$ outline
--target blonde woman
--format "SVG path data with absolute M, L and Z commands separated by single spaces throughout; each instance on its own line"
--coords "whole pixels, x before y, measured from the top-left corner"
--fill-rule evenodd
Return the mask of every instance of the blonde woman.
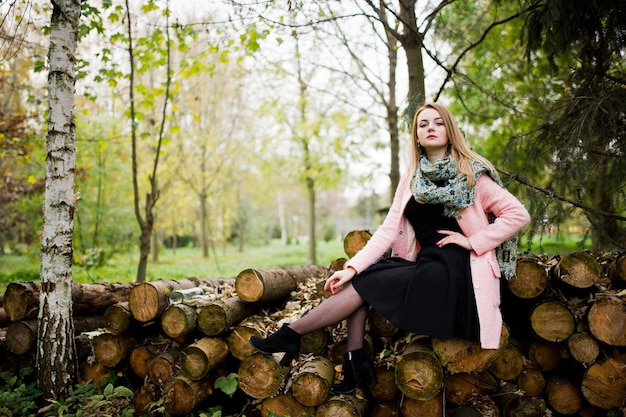
M 376 385 L 373 363 L 363 350 L 365 326 L 369 308 L 373 308 L 397 327 L 417 334 L 443 338 L 459 337 L 479 341 L 483 349 L 494 349 L 498 347 L 502 325 L 499 278 L 503 275 L 510 279 L 516 268 L 516 233 L 530 221 L 529 214 L 522 204 L 502 186 L 492 164 L 469 148 L 452 114 L 441 104 L 429 103 L 416 110 L 413 122 L 410 166 L 400 181 L 391 207 L 383 223 L 364 247 L 339 270 L 327 279 L 324 287 L 334 294 L 297 321 L 283 327 L 265 339 L 251 338 L 250 342 L 255 349 L 266 354 L 284 352 L 283 364 L 289 363 L 299 352 L 301 335 L 347 320 L 348 336 L 344 380 L 330 389 L 335 393 L 352 393 L 358 385 Z M 390 247 L 392 257 L 382 258 Z

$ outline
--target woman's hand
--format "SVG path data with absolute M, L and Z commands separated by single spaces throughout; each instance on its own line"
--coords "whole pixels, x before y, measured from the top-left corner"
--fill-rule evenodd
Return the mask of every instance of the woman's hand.
M 337 293 L 341 289 L 343 285 L 350 281 L 356 274 L 356 270 L 352 267 L 348 267 L 348 268 L 334 272 L 326 281 L 324 286 L 324 290 L 329 291 L 333 294 Z
M 462 234 L 458 232 L 445 230 L 438 230 L 437 232 L 441 234 L 446 236 L 438 241 L 437 246 L 441 247 L 445 246 L 449 244 L 455 244 L 465 249 L 469 250 L 473 249 L 470 243 L 468 238 Z

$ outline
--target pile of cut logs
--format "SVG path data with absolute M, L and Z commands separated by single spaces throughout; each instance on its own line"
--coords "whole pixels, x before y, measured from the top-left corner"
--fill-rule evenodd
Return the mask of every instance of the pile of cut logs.
M 328 267 L 310 266 L 264 270 L 248 269 L 231 279 L 186 279 L 135 284 L 75 284 L 73 294 L 75 338 L 80 365 L 80 382 L 101 384 L 114 374 L 135 391 L 133 402 L 138 415 L 150 415 L 150 405 L 161 404 L 171 415 L 184 415 L 222 405 L 222 415 L 273 416 L 356 416 L 455 417 L 478 416 L 508 417 L 560 415 L 626 417 L 626 254 L 595 254 L 578 252 L 551 258 L 523 255 L 518 264 L 516 279 L 502 282 L 502 309 L 505 322 L 499 349 L 481 350 L 478 343 L 459 339 L 439 339 L 407 333 L 393 326 L 372 310 L 366 334 L 366 349 L 376 364 L 378 385 L 357 390 L 353 395 L 331 395 L 329 387 L 341 379 L 346 330 L 343 323 L 303 336 L 300 357 L 287 368 L 280 365 L 281 356 L 255 353 L 247 341 L 252 336 L 265 336 L 300 317 L 330 295 L 322 290 L 326 276 L 346 262 L 342 257 Z M 34 364 L 39 286 L 35 283 L 13 283 L 7 287 L 0 312 L 0 370 L 11 370 Z M 347 235 L 343 247 L 350 258 L 370 236 L 358 231 Z M 238 382 L 234 394 L 221 389 L 225 381 Z

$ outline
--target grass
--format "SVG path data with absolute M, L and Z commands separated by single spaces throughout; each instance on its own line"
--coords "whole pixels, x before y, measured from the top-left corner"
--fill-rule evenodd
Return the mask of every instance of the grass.
M 208 278 L 233 278 L 246 269 L 268 269 L 280 267 L 290 267 L 308 264 L 307 257 L 308 245 L 304 242 L 284 246 L 278 241 L 272 241 L 266 246 L 248 246 L 240 253 L 235 246 L 230 245 L 216 248 L 210 252 L 209 258 L 203 258 L 198 248 L 160 249 L 157 263 L 149 260 L 147 272 L 147 281 L 160 279 L 177 279 L 189 277 Z M 130 252 L 108 260 L 105 265 L 95 268 L 73 267 L 73 281 L 84 283 L 113 282 L 131 282 L 135 280 L 138 261 L 138 252 Z M 7 254 L 0 257 L 0 294 L 4 293 L 7 285 L 11 282 L 39 281 L 39 260 L 29 256 Z M 545 237 L 540 241 L 534 241 L 531 247 L 530 253 L 552 256 L 587 249 L 578 245 L 580 236 L 571 236 L 567 238 Z M 325 266 L 337 258 L 345 257 L 342 241 L 336 240 L 327 242 L 317 242 L 317 264 Z M 523 240 L 520 245 L 521 251 L 526 251 L 528 246 Z
M 149 259 L 147 271 L 147 281 L 162 279 L 177 279 L 189 277 L 206 278 L 233 278 L 246 269 L 266 269 L 304 265 L 308 264 L 307 258 L 308 244 L 304 242 L 285 246 L 278 241 L 272 241 L 267 246 L 245 247 L 241 253 L 232 245 L 216 248 L 209 253 L 209 258 L 203 258 L 199 248 L 160 249 L 157 263 Z M 72 273 L 74 281 L 83 283 L 114 282 L 131 282 L 135 280 L 139 256 L 137 251 L 110 258 L 105 265 L 95 268 L 87 268 L 74 265 Z M 0 294 L 4 293 L 7 285 L 12 282 L 39 281 L 39 260 L 23 255 L 0 255 Z M 343 242 L 337 240 L 317 243 L 317 264 L 324 266 L 341 257 L 345 257 Z

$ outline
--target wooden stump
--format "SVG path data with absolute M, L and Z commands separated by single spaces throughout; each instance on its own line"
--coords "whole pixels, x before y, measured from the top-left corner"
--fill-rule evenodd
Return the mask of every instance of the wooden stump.
M 479 342 L 457 338 L 449 339 L 443 339 L 433 338 L 432 343 L 433 349 L 438 358 L 441 360 L 441 364 L 451 373 L 481 371 L 487 369 L 496 359 L 501 349 L 508 345 L 509 337 L 509 332 L 507 327 L 503 325 L 502 329 L 499 349 L 482 349 Z
M 364 417 L 368 402 L 365 396 L 357 390 L 354 395 L 335 395 L 331 397 L 325 402 L 318 407 L 316 417 Z
M 241 361 L 238 372 L 239 388 L 246 394 L 255 399 L 265 399 L 277 394 L 284 382 L 286 375 L 286 371 L 272 356 L 259 353 L 254 353 L 247 356 Z
M 31 318 L 36 318 L 38 313 L 39 305 L 40 286 L 32 282 L 26 282 L 24 283 L 9 283 L 6 288 L 3 300 L 3 306 L 10 321 L 16 321 Z
M 588 368 L 586 372 L 581 385 L 582 393 L 586 400 L 593 406 L 607 410 L 615 408 L 626 406 L 626 363 L 619 362 L 610 357 L 607 360 L 595 364 Z
M 344 251 L 349 258 L 351 258 L 363 248 L 372 236 L 372 234 L 367 230 L 355 230 L 346 234 L 343 245 Z
M 626 286 L 626 252 L 623 252 L 615 257 L 610 264 L 608 270 L 608 275 L 610 279 L 616 286 L 621 287 Z
M 232 297 L 222 300 L 217 300 L 205 305 L 199 307 L 199 311 L 197 319 L 197 326 L 206 336 L 217 336 L 225 333 L 233 326 L 237 325 L 246 318 L 256 313 L 258 309 L 255 305 L 243 301 L 237 297 Z
M 576 323 L 573 315 L 570 311 L 567 306 L 560 302 L 552 300 L 546 300 L 539 303 L 533 307 L 530 316 L 531 329 L 536 336 L 548 342 L 560 342 L 565 340 L 574 332 Z
M 236 278 L 235 285 L 235 290 L 239 298 L 246 302 L 265 302 L 278 300 L 288 298 L 291 292 L 297 289 L 298 284 L 302 283 L 311 278 L 321 278 L 327 276 L 327 268 L 313 265 L 300 267 L 269 269 L 270 270 L 247 269 L 240 272 Z
M 228 354 L 228 346 L 226 342 L 220 338 L 215 338 L 205 337 L 182 349 L 180 362 L 183 375 L 192 380 L 200 380 L 207 376 L 209 372 L 224 362 Z
M 277 394 L 277 395 L 263 400 L 259 407 L 261 412 L 261 417 L 291 416 L 289 417 L 308 417 L 315 415 L 314 408 L 308 407 L 305 406 L 296 400 L 290 392 L 285 394 Z
M 170 380 L 163 388 L 163 395 L 165 399 L 165 407 L 170 413 L 177 414 L 189 414 L 201 403 L 209 397 L 213 392 L 213 388 L 214 378 L 207 378 L 197 381 L 192 380 L 181 375 Z
M 524 365 L 524 358 L 522 354 L 515 346 L 509 345 L 501 350 L 495 360 L 488 369 L 496 377 L 503 380 L 511 380 L 516 379 L 522 370 Z
M 148 345 L 140 345 L 142 346 L 137 346 L 132 349 L 129 360 L 131 368 L 135 374 L 141 378 L 148 376 L 149 370 L 149 364 L 152 359 L 156 356 L 155 349 Z
M 444 405 L 443 394 L 439 393 L 431 399 L 427 400 L 422 400 L 405 397 L 401 403 L 401 411 L 403 417 L 444 417 Z
M 546 398 L 552 409 L 559 413 L 568 415 L 576 413 L 583 406 L 583 398 L 580 389 L 568 379 L 556 375 L 549 378 L 546 382 L 546 389 L 545 387 Z
M 93 351 L 97 361 L 108 367 L 114 367 L 128 358 L 133 348 L 135 342 L 129 335 L 116 335 L 107 332 L 97 335 L 93 340 Z
M 162 386 L 177 374 L 176 368 L 180 365 L 179 361 L 180 357 L 180 350 L 176 349 L 159 354 L 148 361 L 148 375 L 151 381 L 157 385 Z
M 523 299 L 531 299 L 539 297 L 547 288 L 549 275 L 549 267 L 536 258 L 526 258 L 520 258 L 517 264 L 516 271 L 516 276 L 507 282 L 509 290 L 516 296 Z
M 133 320 L 132 314 L 129 307 L 129 303 L 126 301 L 111 305 L 105 310 L 104 314 L 105 328 L 110 332 L 114 334 L 123 334 L 130 326 Z
M 528 367 L 523 369 L 517 379 L 517 383 L 521 391 L 527 395 L 531 397 L 538 396 L 542 393 L 545 387 L 545 379 L 543 373 L 539 370 L 535 368 Z
M 594 363 L 600 352 L 600 348 L 599 344 L 595 338 L 589 334 L 581 332 L 578 332 L 571 335 L 567 340 L 567 344 L 568 350 L 573 358 L 577 361 L 584 364 Z
M 140 322 L 148 322 L 158 319 L 165 310 L 170 304 L 169 293 L 179 289 L 186 289 L 196 287 L 199 283 L 197 279 L 188 278 L 179 280 L 162 280 L 151 282 L 146 282 L 140 283 L 131 289 L 128 298 L 129 308 L 134 318 Z
M 616 298 L 598 298 L 590 308 L 587 318 L 589 329 L 595 338 L 609 345 L 616 346 L 626 346 L 626 301 Z
M 442 365 L 435 355 L 426 338 L 417 338 L 405 347 L 404 351 L 397 359 L 395 371 L 395 378 L 398 388 L 408 397 L 416 399 L 425 400 L 431 399 L 439 393 L 443 385 L 443 372 Z
M 553 370 L 558 366 L 561 360 L 560 350 L 558 344 L 544 341 L 535 341 L 530 346 L 528 352 L 528 360 L 538 369 L 544 372 Z
M 488 395 L 486 394 L 497 392 L 499 385 L 498 381 L 487 371 L 479 372 L 447 374 L 445 378 L 445 386 L 446 400 L 453 404 L 460 405 L 468 405 L 473 398 Z
M 575 289 L 587 289 L 593 286 L 599 279 L 601 270 L 597 259 L 587 252 L 581 251 L 562 256 L 555 268 L 555 275 L 558 280 Z
M 191 333 L 196 329 L 196 308 L 181 303 L 179 304 L 173 304 L 166 308 L 161 317 L 161 326 L 166 335 L 172 338 L 179 338 Z
M 301 354 L 307 354 L 320 355 L 326 350 L 331 340 L 331 334 L 327 328 L 323 328 L 310 332 L 306 334 L 301 336 Z
M 388 366 L 385 364 L 377 364 L 375 370 L 377 380 L 377 384 L 369 388 L 370 392 L 374 398 L 381 402 L 391 402 L 397 397 L 399 390 L 395 382 L 395 366 Z
M 292 388 L 292 392 L 295 398 L 303 405 L 314 407 L 319 405 L 326 400 L 329 394 L 331 386 L 334 380 L 334 367 L 331 361 L 325 357 L 321 356 L 312 356 L 299 364 L 297 369 L 292 374 L 293 383 Z

